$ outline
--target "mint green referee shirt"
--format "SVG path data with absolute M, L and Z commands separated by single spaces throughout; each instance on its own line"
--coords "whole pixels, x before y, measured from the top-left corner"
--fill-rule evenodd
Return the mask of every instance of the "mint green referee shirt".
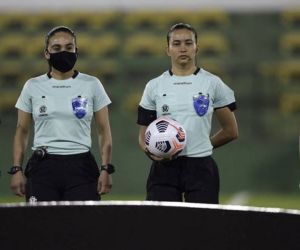
M 214 109 L 224 107 L 229 105 L 235 103 L 234 92 L 218 77 L 201 68 L 193 74 L 188 76 L 179 76 L 173 75 L 171 71 L 167 71 L 158 77 L 149 81 L 146 86 L 141 100 L 139 105 L 145 109 L 149 110 L 153 110 L 157 112 L 157 117 L 164 116 L 169 116 L 182 124 L 186 131 L 187 135 L 187 143 L 185 149 L 179 154 L 190 157 L 204 157 L 212 154 L 212 146 L 210 141 L 210 137 L 212 122 L 212 117 Z M 209 102 L 207 109 L 203 114 L 199 115 L 194 107 L 194 99 L 200 95 L 204 96 Z
M 46 146 L 50 154 L 60 154 L 64 155 L 81 153 L 89 151 L 91 147 L 91 124 L 93 113 L 100 110 L 111 102 L 100 80 L 95 77 L 86 74 L 75 72 L 72 78 L 61 80 L 53 79 L 48 73 L 28 80 L 25 84 L 15 106 L 17 108 L 32 115 L 34 123 L 34 140 L 32 150 L 36 149 L 37 147 Z

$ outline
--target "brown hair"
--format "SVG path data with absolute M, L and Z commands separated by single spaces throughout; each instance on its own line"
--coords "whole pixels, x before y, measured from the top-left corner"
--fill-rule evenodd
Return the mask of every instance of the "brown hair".
M 167 34 L 167 43 L 169 47 L 170 38 L 171 34 L 174 30 L 185 29 L 190 30 L 194 35 L 196 43 L 197 43 L 197 33 L 195 29 L 189 24 L 185 23 L 178 23 L 174 25 L 173 25 L 169 30 Z

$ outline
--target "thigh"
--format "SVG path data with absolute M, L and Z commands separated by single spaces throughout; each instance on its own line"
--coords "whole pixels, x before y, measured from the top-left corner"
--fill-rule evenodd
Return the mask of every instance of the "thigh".
M 61 198 L 61 192 L 56 188 L 52 186 L 50 186 L 42 182 L 40 182 L 34 178 L 28 178 L 26 184 L 26 201 L 29 202 L 51 201 L 59 201 Z
M 58 183 L 59 181 L 57 177 L 58 175 L 53 167 L 51 161 L 47 160 L 37 161 L 30 160 L 27 165 L 25 169 L 25 174 L 27 179 L 26 184 L 26 201 L 32 202 L 39 201 L 55 201 L 60 200 L 61 194 Z
M 212 157 L 206 157 L 202 159 L 201 158 L 193 159 L 188 163 L 184 171 L 185 201 L 189 202 L 204 203 L 219 204 L 219 175 L 218 168 L 216 163 Z
M 154 185 L 149 189 L 148 188 L 147 193 L 146 200 L 151 201 L 168 201 L 181 202 L 182 200 L 182 194 L 176 187 L 161 185 Z
M 63 194 L 62 198 L 61 199 L 65 201 L 89 201 L 87 200 L 99 201 L 101 197 L 100 196 L 98 193 L 97 188 L 98 182 L 90 182 L 82 184 L 73 187 L 72 188 L 68 188 Z
M 154 162 L 151 167 L 147 182 L 147 195 L 146 200 L 161 201 L 182 201 L 182 193 L 180 189 L 179 182 L 179 173 L 180 175 L 179 167 L 173 162 L 164 163 L 160 163 Z
M 93 156 L 91 155 L 81 159 L 75 159 L 77 160 L 72 159 L 65 164 L 64 177 L 65 175 L 65 186 L 63 195 L 62 199 L 65 200 L 72 201 L 79 200 L 83 201 L 88 200 L 100 200 L 100 196 L 97 189 L 98 185 L 98 179 L 100 174 L 99 169 L 95 160 Z

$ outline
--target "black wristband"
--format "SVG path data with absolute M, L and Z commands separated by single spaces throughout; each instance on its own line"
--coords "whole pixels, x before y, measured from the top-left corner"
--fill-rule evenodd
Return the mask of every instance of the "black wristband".
M 103 170 L 108 172 L 108 174 L 111 174 L 115 172 L 115 169 L 113 165 L 111 164 L 107 164 L 105 165 L 101 165 L 100 170 L 100 171 L 104 171 Z
M 22 173 L 23 170 L 21 166 L 12 166 L 8 172 L 7 173 L 11 175 L 13 175 L 18 172 L 21 171 Z

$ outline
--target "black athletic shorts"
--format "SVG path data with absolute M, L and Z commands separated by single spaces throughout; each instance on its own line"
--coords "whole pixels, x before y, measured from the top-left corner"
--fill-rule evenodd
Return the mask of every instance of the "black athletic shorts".
M 72 155 L 61 155 L 47 154 L 43 159 L 39 160 L 35 159 L 34 156 L 31 157 L 25 169 L 25 176 L 27 177 L 26 190 L 26 201 L 32 202 L 33 201 L 73 201 L 100 200 L 100 196 L 97 191 L 98 179 L 100 174 L 99 169 L 93 155 L 89 152 L 85 153 Z
M 200 203 L 219 204 L 219 174 L 217 164 L 211 156 L 206 157 L 197 158 L 187 157 L 178 157 L 177 159 L 167 162 L 153 162 L 150 171 L 147 182 L 147 200 L 162 201 L 180 201 Z

